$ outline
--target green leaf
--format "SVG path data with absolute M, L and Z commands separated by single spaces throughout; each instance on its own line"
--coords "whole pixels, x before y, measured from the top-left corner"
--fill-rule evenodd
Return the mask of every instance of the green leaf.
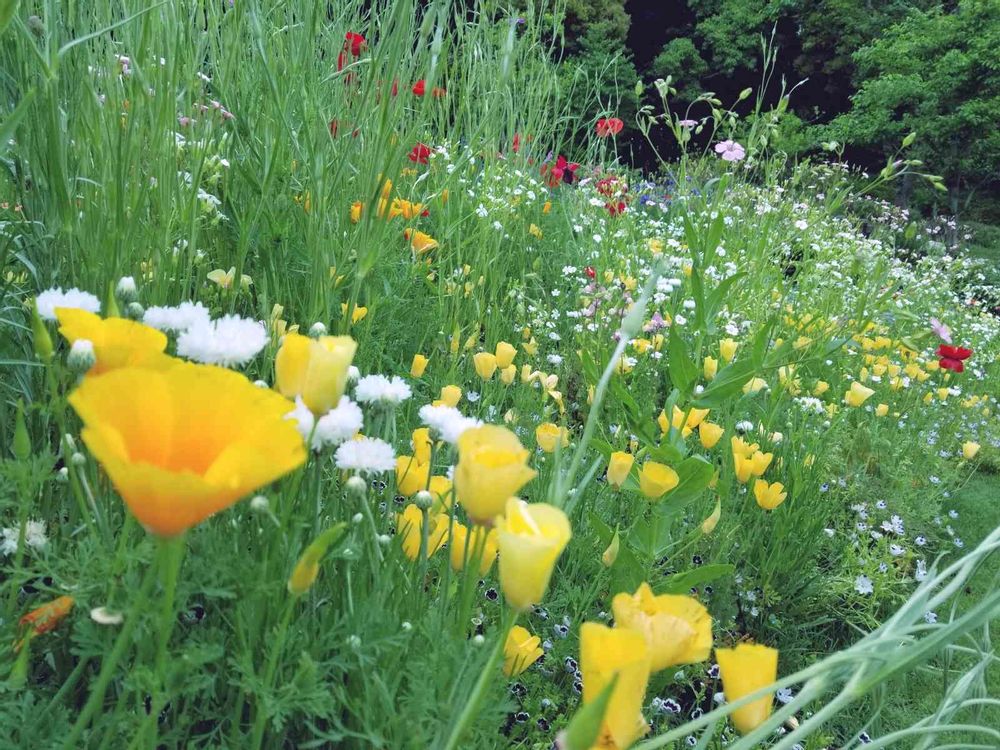
M 3 34 L 13 17 L 18 5 L 18 0 L 0 0 L 0 35 Z M 5 144 L 6 139 L 0 141 Z
M 668 371 L 671 382 L 682 394 L 688 393 L 696 381 L 698 374 L 696 366 L 689 354 L 683 340 L 677 332 L 676 327 L 671 326 L 668 343 Z
M 665 495 L 663 501 L 669 503 L 673 506 L 685 505 L 697 497 L 710 483 L 715 471 L 714 465 L 700 456 L 693 456 L 684 460 L 675 469 L 679 477 L 679 482 L 677 486 Z
M 752 358 L 739 360 L 721 369 L 705 390 L 694 400 L 694 405 L 699 408 L 717 408 L 738 393 L 747 382 L 753 377 L 758 369 Z
M 735 571 L 735 566 L 727 563 L 705 565 L 682 573 L 675 574 L 653 587 L 656 594 L 687 594 L 692 587 L 703 585 L 728 575 L 732 575 Z
M 561 750 L 587 750 L 594 746 L 601 729 L 610 699 L 618 679 L 616 673 L 594 700 L 585 704 L 577 711 L 566 728 L 558 736 L 557 743 Z

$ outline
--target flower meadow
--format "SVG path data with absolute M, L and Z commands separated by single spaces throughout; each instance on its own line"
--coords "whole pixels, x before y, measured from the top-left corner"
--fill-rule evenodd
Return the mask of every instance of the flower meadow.
M 556 76 L 560 7 L 387 3 L 117 2 L 0 4 L 3 74 L 0 203 L 3 429 L 0 435 L 0 742 L 4 747 L 409 748 L 718 748 L 995 747 L 1000 741 L 990 623 L 1000 612 L 1000 592 L 970 581 L 1000 546 L 1000 529 L 963 539 L 955 497 L 1000 463 L 997 392 L 1000 327 L 991 275 L 934 224 L 923 225 L 878 198 L 878 188 L 905 174 L 935 182 L 906 152 L 910 135 L 879 175 L 865 175 L 838 161 L 792 161 L 768 146 L 790 94 L 768 107 L 751 91 L 729 108 L 710 95 L 676 113 L 668 79 L 650 84 L 640 128 L 672 135 L 681 155 L 654 173 L 631 170 L 617 140 L 624 124 L 612 101 L 593 120 L 580 113 L 591 82 Z M 885 700 L 918 672 L 934 676 L 936 709 L 901 723 L 881 715 Z

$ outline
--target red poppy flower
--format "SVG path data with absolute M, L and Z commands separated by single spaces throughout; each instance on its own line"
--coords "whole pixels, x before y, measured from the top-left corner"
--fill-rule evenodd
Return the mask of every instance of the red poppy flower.
M 596 270 L 591 266 L 587 266 L 585 269 L 585 273 L 588 278 L 592 279 L 596 279 Z
M 972 349 L 941 344 L 938 348 L 937 354 L 940 359 L 939 366 L 943 369 L 959 373 L 964 372 L 964 365 L 963 361 L 969 358 L 973 353 Z
M 413 148 L 408 156 L 409 160 L 415 163 L 426 164 L 431 153 L 431 148 L 424 144 L 418 143 Z
M 596 124 L 596 132 L 598 137 L 605 138 L 618 134 L 623 128 L 624 124 L 622 120 L 618 118 L 600 118 Z
M 366 47 L 366 41 L 363 35 L 352 32 L 346 32 L 345 37 L 344 50 L 349 50 L 354 57 L 358 57 Z
M 515 132 L 513 139 L 512 150 L 515 154 L 519 152 L 520 146 L 520 134 Z
M 579 168 L 579 164 L 568 162 L 564 156 L 559 155 L 554 166 L 544 165 L 541 171 L 543 175 L 548 174 L 548 185 L 553 188 L 558 186 L 562 181 L 570 184 L 574 181 L 575 175 L 575 171 Z
M 425 82 L 423 79 L 419 79 L 412 87 L 412 91 L 414 95 L 422 97 L 425 93 Z

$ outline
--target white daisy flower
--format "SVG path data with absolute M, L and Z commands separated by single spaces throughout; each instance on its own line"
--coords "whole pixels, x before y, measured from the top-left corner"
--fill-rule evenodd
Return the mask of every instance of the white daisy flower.
M 402 378 L 395 376 L 389 378 L 385 376 L 376 374 L 363 377 L 358 382 L 355 388 L 355 398 L 362 403 L 375 403 L 394 406 L 410 398 L 412 394 L 411 388 Z
M 199 302 L 186 301 L 176 306 L 155 306 L 147 308 L 143 316 L 143 324 L 167 332 L 182 332 L 198 324 L 207 325 L 210 321 L 209 310 Z
M 391 471 L 395 469 L 395 453 L 391 445 L 380 439 L 366 437 L 356 440 L 350 440 L 340 445 L 336 451 L 335 458 L 337 467 L 343 470 L 351 470 L 363 473 L 378 473 Z
M 64 292 L 61 287 L 55 287 L 42 292 L 36 297 L 35 303 L 39 314 L 42 319 L 52 321 L 56 320 L 55 309 L 60 308 L 82 309 L 95 314 L 100 311 L 101 304 L 98 298 L 91 293 L 82 291 L 74 287 Z
M 266 346 L 268 338 L 264 325 L 257 321 L 242 318 L 235 315 L 227 315 L 219 319 L 205 323 L 198 323 L 181 333 L 177 341 L 177 351 L 180 355 L 199 362 L 230 367 L 246 364 Z
M 313 439 L 313 447 L 317 450 L 317 443 L 322 446 L 336 446 L 352 438 L 363 426 L 363 415 L 359 406 L 344 395 L 335 407 L 318 419 Z
M 454 445 L 465 430 L 483 425 L 481 420 L 464 416 L 456 408 L 444 405 L 425 405 L 418 410 L 421 422 L 429 427 L 434 434 L 444 441 Z

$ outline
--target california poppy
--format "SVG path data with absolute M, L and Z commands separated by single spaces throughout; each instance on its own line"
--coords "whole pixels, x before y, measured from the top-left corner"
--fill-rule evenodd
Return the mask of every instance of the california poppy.
M 969 358 L 973 353 L 972 349 L 941 344 L 936 352 L 940 359 L 939 366 L 944 369 L 959 373 L 964 372 L 964 365 L 963 361 Z
M 426 164 L 431 153 L 431 148 L 425 144 L 417 143 L 413 148 L 408 156 L 409 160 L 415 163 Z
M 618 118 L 600 118 L 596 124 L 596 133 L 598 137 L 605 138 L 616 135 L 623 129 L 624 124 L 622 120 Z

